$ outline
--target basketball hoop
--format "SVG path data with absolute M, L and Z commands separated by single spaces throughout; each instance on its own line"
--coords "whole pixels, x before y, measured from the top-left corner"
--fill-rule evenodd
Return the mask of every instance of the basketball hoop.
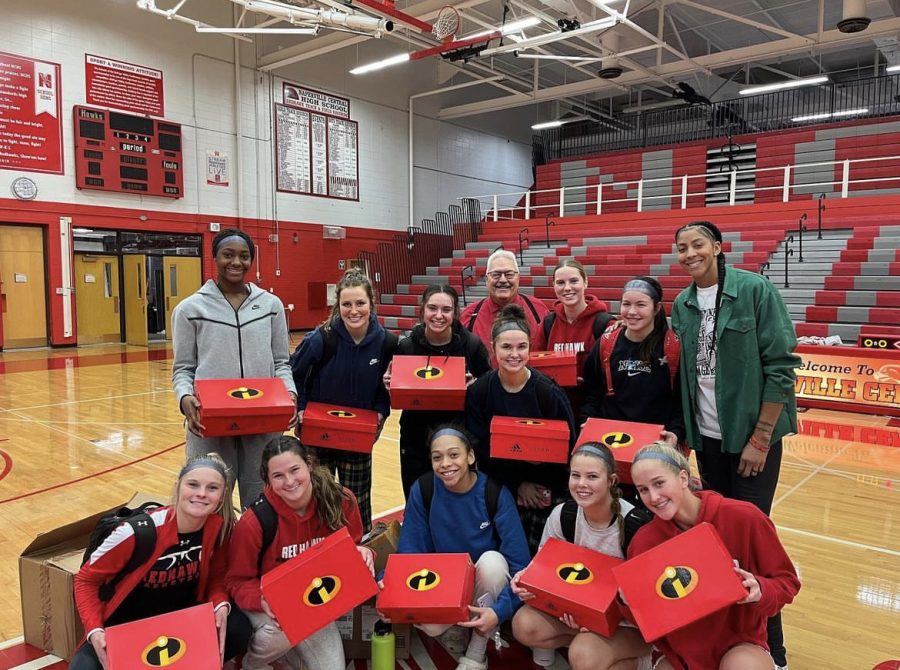
M 432 26 L 432 34 L 438 39 L 444 42 L 450 42 L 458 31 L 460 26 L 460 16 L 457 10 L 453 7 L 448 5 L 441 9 Z

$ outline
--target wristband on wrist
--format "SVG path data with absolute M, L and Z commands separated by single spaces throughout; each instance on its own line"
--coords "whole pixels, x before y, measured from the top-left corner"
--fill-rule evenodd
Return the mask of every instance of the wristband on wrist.
M 759 451 L 763 453 L 768 453 L 770 450 L 770 446 L 767 445 L 756 439 L 755 436 L 751 435 L 748 442 L 754 448 Z

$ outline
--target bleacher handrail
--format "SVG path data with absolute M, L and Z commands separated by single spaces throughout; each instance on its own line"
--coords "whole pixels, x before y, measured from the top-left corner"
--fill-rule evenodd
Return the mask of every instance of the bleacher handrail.
M 840 199 L 849 197 L 851 184 L 900 181 L 900 175 L 851 179 L 851 168 L 855 165 L 900 160 L 900 155 L 892 155 L 828 161 L 808 162 L 730 171 L 729 185 L 727 189 L 719 188 L 690 192 L 689 185 L 692 180 L 720 177 L 726 173 L 715 171 L 669 177 L 646 178 L 577 186 L 561 186 L 557 188 L 499 193 L 461 198 L 488 204 L 489 220 L 501 221 L 501 211 L 512 214 L 521 211 L 523 216 L 502 216 L 503 220 L 530 219 L 536 210 L 557 209 L 557 216 L 565 216 L 566 207 L 576 205 L 595 208 L 593 213 L 600 215 L 606 204 L 636 202 L 636 211 L 641 212 L 649 201 L 680 199 L 680 209 L 686 209 L 690 198 L 695 198 L 728 194 L 728 206 L 738 205 L 738 194 L 782 191 L 782 203 L 790 200 L 791 190 L 801 188 L 805 191 L 822 187 L 840 187 Z M 840 167 L 840 179 L 792 184 L 791 177 L 799 170 L 807 171 L 819 167 L 819 172 L 825 172 L 830 166 L 833 170 Z M 756 174 L 782 172 L 782 184 L 775 186 L 755 186 L 737 187 L 738 176 Z M 670 193 L 658 195 L 646 194 L 647 186 L 667 183 L 674 186 Z M 536 195 L 558 193 L 557 203 L 534 205 Z M 610 189 L 624 192 L 626 196 L 617 198 L 604 198 L 603 193 Z M 524 205 L 503 205 L 500 199 L 517 203 L 524 198 Z M 585 199 L 572 200 L 570 195 L 585 192 Z M 636 187 L 637 196 L 628 196 L 629 186 Z M 675 195 L 674 182 L 680 182 L 680 194 Z M 588 199 L 592 192 L 596 192 L 596 199 Z M 539 214 L 542 219 L 547 214 Z

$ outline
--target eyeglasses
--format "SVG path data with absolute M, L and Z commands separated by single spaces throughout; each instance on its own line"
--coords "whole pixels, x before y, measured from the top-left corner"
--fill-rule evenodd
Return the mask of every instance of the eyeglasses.
M 495 281 L 499 281 L 502 277 L 509 281 L 512 281 L 520 273 L 517 271 L 509 271 L 504 271 L 506 272 L 497 271 L 487 272 L 486 276 Z

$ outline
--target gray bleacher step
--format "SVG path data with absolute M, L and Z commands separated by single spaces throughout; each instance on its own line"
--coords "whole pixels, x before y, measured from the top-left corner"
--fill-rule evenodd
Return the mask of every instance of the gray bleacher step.
M 874 239 L 873 248 L 876 249 L 895 249 L 900 248 L 900 236 L 882 236 Z
M 897 248 L 891 249 L 872 249 L 868 251 L 868 256 L 867 258 L 868 262 L 894 262 L 898 259 Z
M 849 324 L 833 323 L 828 325 L 827 332 L 829 336 L 839 335 L 844 344 L 855 344 L 861 328 L 861 324 Z M 812 322 L 808 322 L 801 320 L 795 321 L 795 329 L 799 323 L 809 323 L 816 326 L 821 326 L 821 323 Z
M 809 301 L 809 304 L 813 304 L 815 298 L 816 290 L 814 289 L 792 288 L 781 288 L 780 292 L 785 301 Z
M 872 323 L 876 325 L 900 325 L 900 323 L 893 322 L 889 319 L 882 318 L 873 320 L 870 315 L 870 307 L 846 306 L 836 307 L 837 311 L 835 322 L 842 323 L 855 323 L 859 324 Z M 895 318 L 900 316 L 900 308 L 893 308 L 892 312 Z
M 792 320 L 804 320 L 806 315 L 806 310 L 809 305 L 806 303 L 786 303 L 787 310 Z
M 868 291 L 891 291 L 900 290 L 900 276 L 861 276 L 854 279 L 853 284 L 853 288 L 847 290 Z
M 816 276 L 810 275 L 789 275 L 789 287 L 784 287 L 784 278 L 783 274 L 769 270 L 765 274 L 775 286 L 776 288 L 813 288 L 820 289 L 824 287 L 825 277 L 821 275 Z

